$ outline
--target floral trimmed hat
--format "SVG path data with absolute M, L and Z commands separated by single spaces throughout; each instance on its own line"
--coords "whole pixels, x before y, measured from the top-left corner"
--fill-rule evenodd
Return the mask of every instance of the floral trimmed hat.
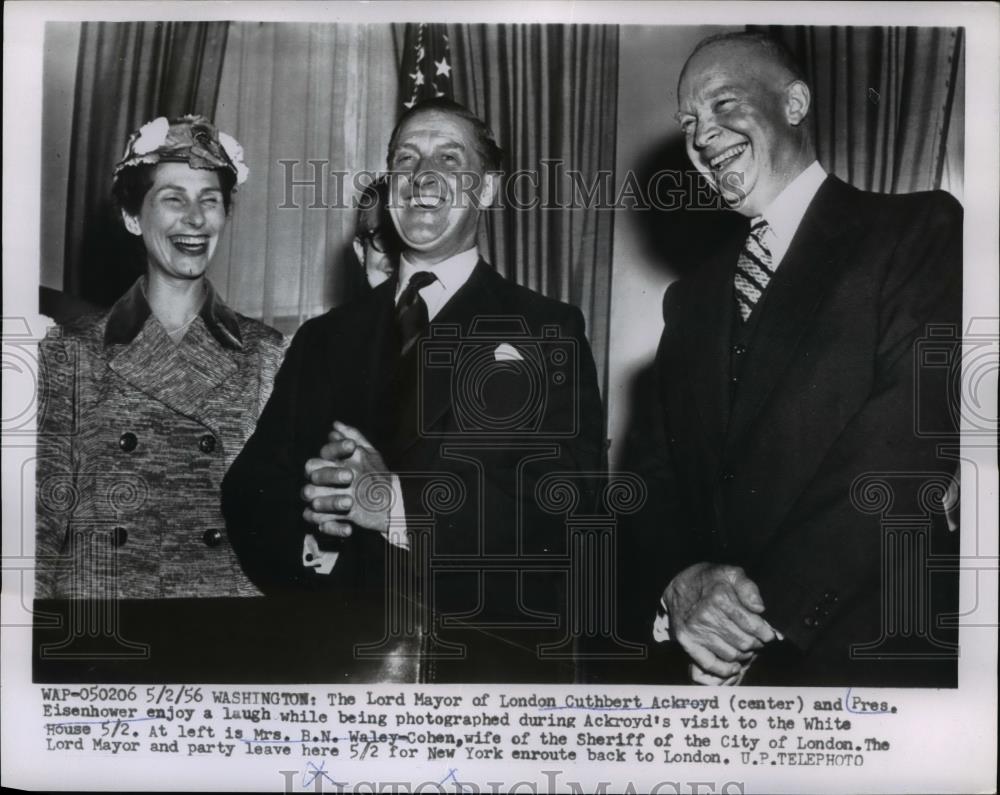
M 156 164 L 162 162 L 186 162 L 191 168 L 204 169 L 227 168 L 235 174 L 237 185 L 242 184 L 248 177 L 249 171 L 244 161 L 243 149 L 237 141 L 225 133 L 219 132 L 213 124 L 203 116 L 189 115 L 170 120 L 162 116 L 148 122 L 130 136 L 123 158 L 115 165 L 112 176 L 117 177 L 123 169 L 143 164 Z

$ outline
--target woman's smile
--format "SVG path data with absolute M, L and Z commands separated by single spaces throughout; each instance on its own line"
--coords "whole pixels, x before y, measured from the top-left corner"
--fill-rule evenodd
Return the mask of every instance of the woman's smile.
M 157 165 L 153 183 L 146 194 L 138 216 L 125 216 L 125 223 L 131 233 L 142 236 L 151 278 L 195 279 L 205 275 L 227 218 L 217 171 L 192 168 L 185 163 L 165 162 Z

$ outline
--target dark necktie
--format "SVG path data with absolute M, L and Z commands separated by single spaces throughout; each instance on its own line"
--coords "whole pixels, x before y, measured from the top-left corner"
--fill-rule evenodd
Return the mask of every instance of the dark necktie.
M 765 236 L 770 227 L 765 219 L 761 219 L 752 226 L 738 259 L 734 278 L 735 296 L 738 311 L 743 322 L 748 320 L 767 287 L 775 271 L 771 252 L 765 241 Z
M 425 271 L 418 271 L 412 275 L 395 308 L 395 317 L 400 339 L 400 357 L 405 356 L 425 330 L 429 323 L 428 310 L 425 302 L 418 291 L 434 282 L 437 278 L 433 273 Z

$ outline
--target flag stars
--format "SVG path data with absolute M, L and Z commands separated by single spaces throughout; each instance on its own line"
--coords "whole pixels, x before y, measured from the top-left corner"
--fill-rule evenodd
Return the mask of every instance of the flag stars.
M 400 106 L 407 110 L 411 109 L 424 99 L 434 97 L 447 97 L 451 95 L 451 80 L 454 67 L 450 62 L 451 56 L 444 25 L 429 25 L 425 23 L 407 24 L 405 57 L 400 69 L 401 81 L 405 84 L 401 86 Z

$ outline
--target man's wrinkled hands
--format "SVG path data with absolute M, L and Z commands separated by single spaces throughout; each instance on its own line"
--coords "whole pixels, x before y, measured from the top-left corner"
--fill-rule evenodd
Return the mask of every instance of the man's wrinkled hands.
M 669 613 L 671 633 L 693 661 L 692 676 L 695 682 L 724 684 L 736 681 L 760 648 L 781 636 L 761 616 L 765 608 L 757 586 L 740 567 L 707 563 L 698 563 L 684 570 L 673 579 L 664 591 L 663 599 Z
M 341 538 L 351 536 L 354 525 L 376 531 L 388 537 L 390 523 L 391 495 L 393 491 L 392 478 L 381 455 L 357 429 L 336 421 L 326 443 L 321 449 L 318 458 L 310 458 L 305 465 L 306 484 L 302 490 L 302 497 L 307 504 L 302 516 L 325 534 Z M 359 498 L 358 487 L 363 487 L 366 498 Z

